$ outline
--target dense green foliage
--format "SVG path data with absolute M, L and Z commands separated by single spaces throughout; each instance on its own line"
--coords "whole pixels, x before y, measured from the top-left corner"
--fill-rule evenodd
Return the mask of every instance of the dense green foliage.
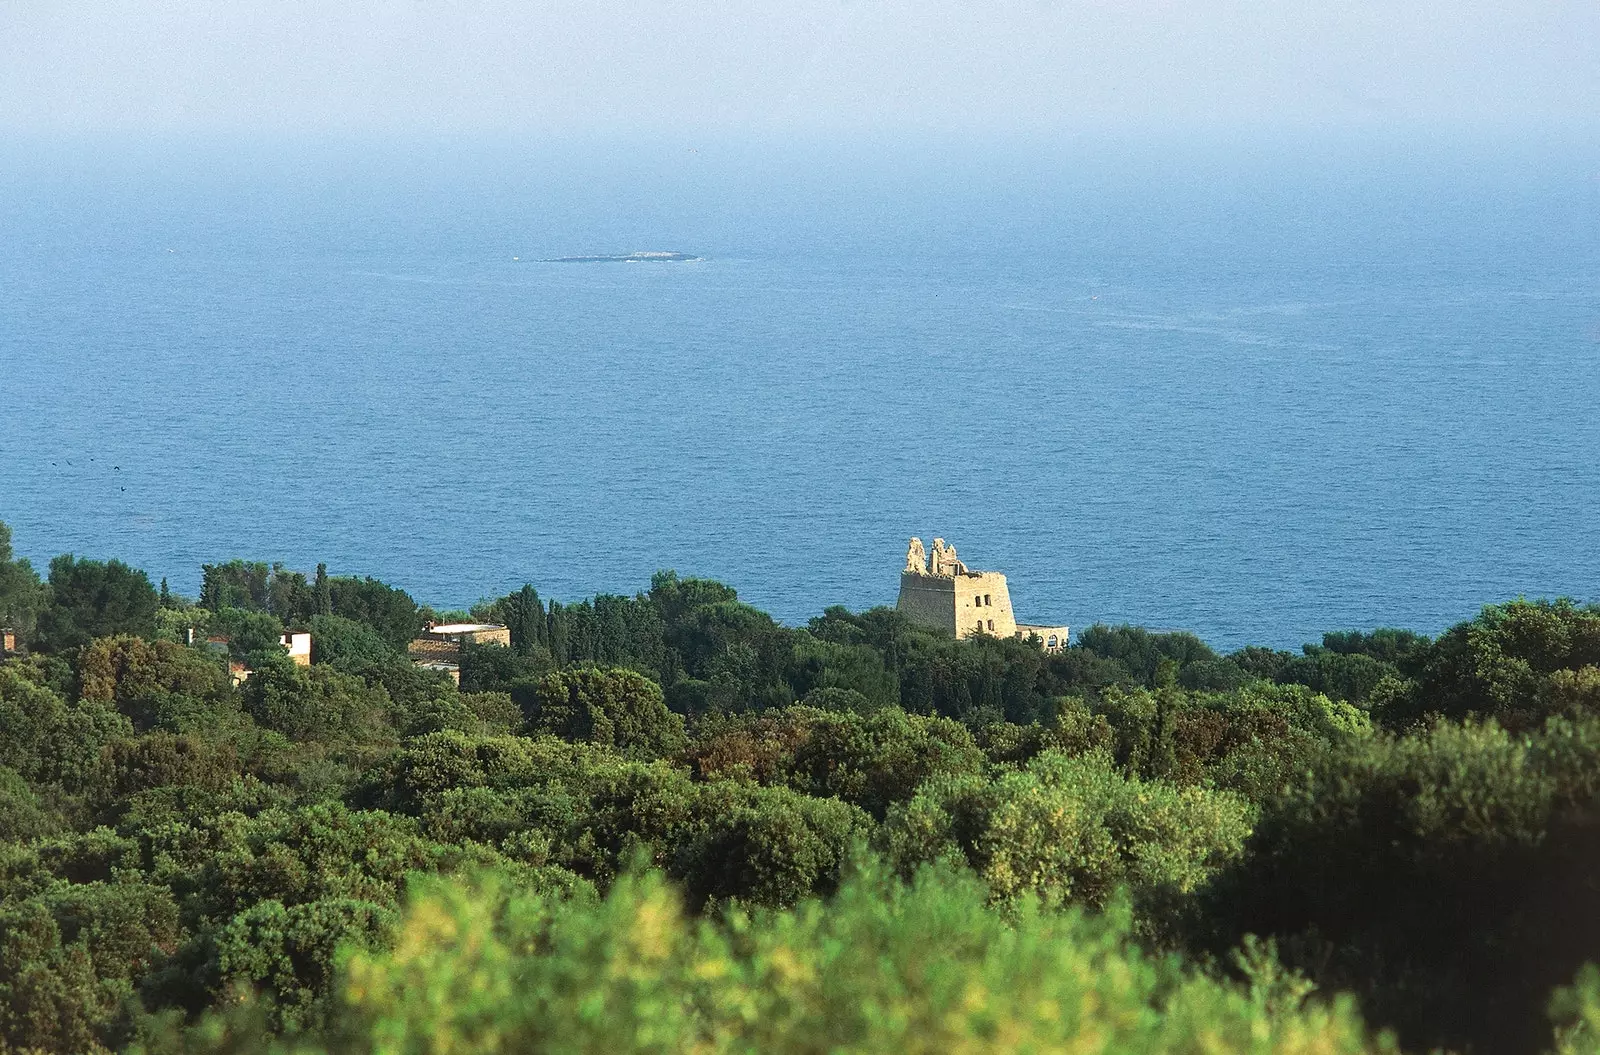
M 107 562 L 80 560 L 67 554 L 50 561 L 48 600 L 38 616 L 36 631 L 41 648 L 59 652 L 83 645 L 95 638 L 119 633 L 153 634 L 159 597 L 145 574 L 114 559 Z
M 1496 725 L 1440 725 L 1413 737 L 1384 736 L 1326 753 L 1298 787 L 1267 804 L 1248 854 L 1210 894 L 1210 918 L 1226 947 L 1242 933 L 1275 934 L 1301 963 L 1317 963 L 1327 984 L 1358 992 L 1370 1012 L 1412 1034 L 1462 1047 L 1475 1040 L 1490 1050 L 1532 1050 L 1541 1032 L 1525 1013 L 1600 947 L 1600 778 L 1600 721 L 1573 723 L 1554 718 L 1540 733 L 1515 737 Z
M 1302 1004 L 1306 989 L 1260 956 L 1244 960 L 1252 985 L 1227 985 L 1130 948 L 1124 912 L 1097 917 L 1042 911 L 1029 903 L 1006 920 L 986 907 L 981 885 L 948 870 L 933 870 L 904 885 L 869 871 L 852 877 L 826 906 L 813 901 L 793 910 L 734 910 L 712 924 L 695 924 L 671 889 L 654 876 L 623 878 L 603 900 L 559 901 L 493 881 L 420 884 L 391 949 L 356 953 L 348 963 L 334 1026 L 294 1043 L 272 1043 L 261 1028 L 261 1007 L 252 1003 L 205 1020 L 187 1039 L 193 1052 L 402 1052 L 531 1051 L 571 1052 L 1013 1052 L 1017 1051 L 1338 1053 L 1388 1050 L 1389 1042 L 1368 1036 L 1349 1002 Z
M 45 596 L 38 574 L 27 560 L 14 557 L 10 527 L 0 521 L 0 628 L 12 628 L 24 634 L 31 633 Z
M 659 573 L 646 593 L 559 604 L 526 587 L 473 609 L 512 628 L 512 646 L 468 648 L 459 683 L 411 664 L 403 648 L 432 612 L 386 583 L 239 561 L 207 566 L 194 604 L 120 563 L 58 558 L 42 583 L 0 532 L 0 609 L 25 648 L 0 664 L 0 1052 L 189 1051 L 1138 1051 L 1595 1050 L 1600 1038 L 1600 867 L 1600 610 L 1565 601 L 1496 604 L 1434 640 L 1401 630 L 1331 632 L 1298 654 L 1254 647 L 1221 656 L 1192 635 L 1097 625 L 1057 656 L 1018 640 L 949 640 L 888 610 L 828 610 L 803 628 L 781 626 L 721 584 Z M 276 639 L 287 628 L 314 633 L 313 665 L 291 665 Z

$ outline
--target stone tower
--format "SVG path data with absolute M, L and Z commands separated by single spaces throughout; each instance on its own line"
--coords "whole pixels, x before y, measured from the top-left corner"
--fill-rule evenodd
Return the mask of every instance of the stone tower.
M 1015 637 L 1018 631 L 1005 576 L 999 573 L 969 570 L 958 558 L 954 546 L 935 538 L 930 559 L 919 538 L 911 538 L 896 607 L 915 622 L 950 632 L 957 638 L 966 638 L 981 632 L 999 637 Z

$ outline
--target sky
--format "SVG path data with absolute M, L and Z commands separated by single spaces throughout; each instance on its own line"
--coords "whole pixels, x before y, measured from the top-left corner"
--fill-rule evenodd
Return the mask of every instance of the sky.
M 785 0 L 272 0 L 266 3 L 220 3 L 215 0 L 5 0 L 0 3 L 0 130 L 48 135 L 214 132 L 348 134 L 522 134 L 553 131 L 660 132 L 703 130 L 828 133 L 853 130 L 1008 131 L 1066 127 L 1444 123 L 1456 126 L 1600 127 L 1600 4 L 1593 0 Z

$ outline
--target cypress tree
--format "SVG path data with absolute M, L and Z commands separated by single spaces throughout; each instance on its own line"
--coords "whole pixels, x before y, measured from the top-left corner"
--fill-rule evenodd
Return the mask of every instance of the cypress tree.
M 505 618 L 512 637 L 512 647 L 523 653 L 529 653 L 534 647 L 546 643 L 545 611 L 535 588 L 530 584 L 525 584 L 522 588 L 507 597 L 505 605 Z
M 549 605 L 546 643 L 555 662 L 559 665 L 566 665 L 570 660 L 570 620 L 567 612 L 557 601 L 551 601 Z
M 313 601 L 316 615 L 333 615 L 332 591 L 325 563 L 318 563 L 316 570 Z

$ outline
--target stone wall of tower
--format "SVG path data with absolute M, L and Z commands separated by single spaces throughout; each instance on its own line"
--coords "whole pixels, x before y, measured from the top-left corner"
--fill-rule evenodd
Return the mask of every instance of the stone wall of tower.
M 905 571 L 902 576 L 897 608 L 917 623 L 945 631 L 961 639 L 981 631 L 999 637 L 1014 637 L 1018 631 L 1005 576 L 995 572 L 968 572 L 951 576 L 928 575 Z
M 954 635 L 957 629 L 955 590 L 955 581 L 952 577 L 921 574 L 906 570 L 902 574 L 900 591 L 896 607 L 915 623 L 945 631 Z
M 954 577 L 954 608 L 956 637 L 964 638 L 981 631 L 997 637 L 1009 638 L 1016 636 L 1017 626 L 1010 599 L 1005 575 L 997 572 L 970 572 Z

